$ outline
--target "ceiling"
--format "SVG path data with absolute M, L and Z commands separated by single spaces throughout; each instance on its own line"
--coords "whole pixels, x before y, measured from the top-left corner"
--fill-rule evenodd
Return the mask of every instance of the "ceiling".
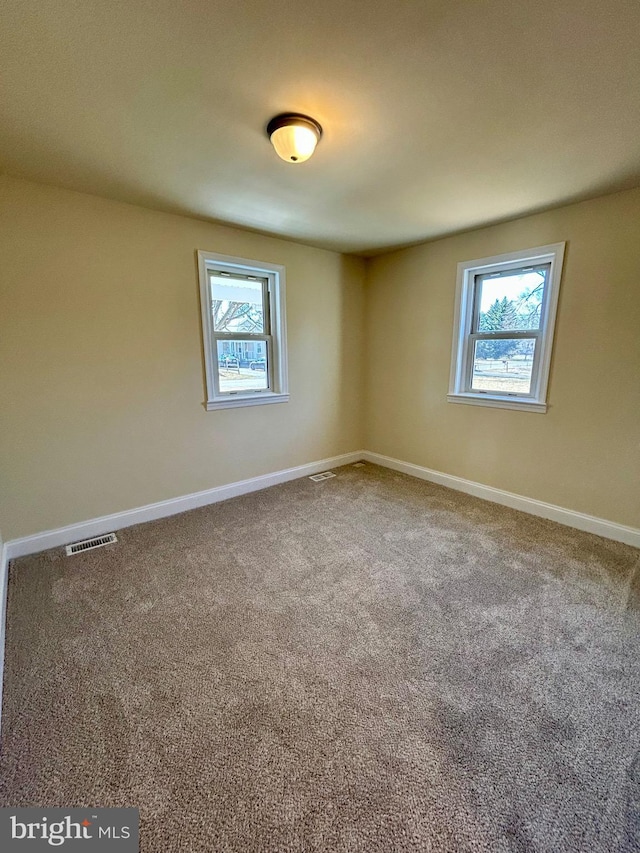
M 341 251 L 369 254 L 640 184 L 640 2 L 633 0 L 284 0 L 4 0 L 0 14 L 0 64 L 4 86 L 0 114 L 0 170 L 6 173 L 155 208 L 208 218 Z M 265 136 L 265 124 L 283 110 L 309 113 L 322 124 L 325 132 L 313 159 L 295 166 L 279 160 Z

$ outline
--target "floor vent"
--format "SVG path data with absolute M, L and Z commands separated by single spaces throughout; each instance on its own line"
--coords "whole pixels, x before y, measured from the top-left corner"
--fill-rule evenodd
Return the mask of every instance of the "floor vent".
M 352 467 L 365 467 L 366 465 L 367 464 L 363 461 L 359 461 L 355 463 L 353 463 Z
M 319 482 L 336 476 L 336 474 L 330 471 L 326 471 L 328 472 L 319 473 L 311 476 L 308 478 L 315 482 Z
M 108 544 L 114 543 L 118 541 L 115 533 L 110 533 L 105 535 L 92 538 L 73 543 L 66 546 L 66 552 L 67 556 L 101 547 Z

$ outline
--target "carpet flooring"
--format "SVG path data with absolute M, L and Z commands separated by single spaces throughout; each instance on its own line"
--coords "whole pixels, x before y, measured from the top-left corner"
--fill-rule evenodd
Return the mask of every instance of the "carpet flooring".
M 62 548 L 14 561 L 10 569 L 4 705 L 0 767 L 0 806 L 138 806 L 141 813 L 141 850 L 150 853 L 209 851 L 224 853 L 404 853 L 408 851 L 583 851 L 593 853 L 640 850 L 640 551 L 371 465 L 339 468 L 335 478 L 316 484 L 306 478 L 160 521 L 121 530 L 118 544 L 67 558 Z

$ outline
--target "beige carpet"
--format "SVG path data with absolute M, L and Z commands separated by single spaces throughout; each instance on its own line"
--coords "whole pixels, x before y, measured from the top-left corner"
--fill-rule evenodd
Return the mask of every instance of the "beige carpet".
M 1 805 L 139 806 L 143 851 L 400 853 L 406 851 L 583 851 L 593 853 L 640 850 L 640 552 L 367 464 L 338 469 L 338 477 L 318 484 L 301 480 L 161 521 L 119 531 L 119 544 L 67 559 L 60 549 L 13 562 L 10 575 L 0 797 Z

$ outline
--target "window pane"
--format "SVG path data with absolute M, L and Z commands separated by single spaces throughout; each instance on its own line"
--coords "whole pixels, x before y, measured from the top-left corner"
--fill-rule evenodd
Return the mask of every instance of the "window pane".
M 541 309 L 548 267 L 530 268 L 525 271 L 516 271 L 495 276 L 476 275 L 476 286 L 478 290 L 476 301 L 478 314 L 476 331 L 501 331 L 539 329 L 541 320 Z
M 265 324 L 263 297 L 263 279 L 252 280 L 247 278 L 224 276 L 211 274 L 210 279 L 213 320 L 214 330 L 219 332 L 236 333 L 266 333 Z
M 221 392 L 264 390 L 268 389 L 269 385 L 268 379 L 267 342 L 262 340 L 219 341 L 217 343 L 219 386 Z
M 510 394 L 529 394 L 531 389 L 532 366 L 536 340 L 531 339 L 521 340 L 496 339 L 475 341 L 475 346 L 471 390 Z

